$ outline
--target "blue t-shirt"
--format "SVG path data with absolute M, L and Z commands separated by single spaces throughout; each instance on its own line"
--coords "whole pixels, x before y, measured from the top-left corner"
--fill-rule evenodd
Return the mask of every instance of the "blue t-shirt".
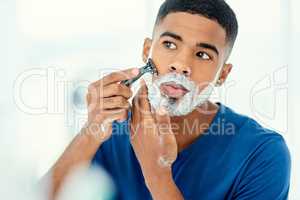
M 224 105 L 219 104 L 220 107 L 209 128 L 197 139 L 190 145 L 178 154 L 177 160 L 173 163 L 172 168 L 173 178 L 177 186 L 186 200 L 221 200 L 226 199 L 249 200 L 279 200 L 288 198 L 291 165 L 290 154 L 286 144 L 282 136 L 275 132 L 264 128 L 251 118 L 238 114 Z M 133 200 L 142 200 L 151 199 L 151 195 L 146 186 L 139 163 L 136 157 L 130 142 L 129 126 L 128 126 L 131 115 L 130 111 L 127 121 L 121 123 L 113 122 L 113 132 L 111 138 L 101 145 L 92 161 L 92 164 L 101 166 L 111 175 L 117 189 L 116 199 Z

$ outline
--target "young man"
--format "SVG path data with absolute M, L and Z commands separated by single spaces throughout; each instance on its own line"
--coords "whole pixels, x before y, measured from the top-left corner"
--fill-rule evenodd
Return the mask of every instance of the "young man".
M 116 199 L 140 200 L 145 199 L 202 199 L 256 199 L 287 199 L 289 187 L 290 169 L 290 155 L 284 140 L 279 134 L 265 129 L 252 119 L 236 113 L 224 105 L 207 101 L 212 87 L 222 85 L 230 73 L 232 65 L 226 63 L 234 44 L 238 30 L 237 20 L 234 13 L 224 0 L 166 0 L 160 8 L 153 32 L 153 37 L 145 39 L 143 51 L 144 63 L 150 56 L 157 67 L 158 75 L 152 82 L 147 81 L 143 83 L 131 106 L 127 101 L 132 95 L 130 88 L 120 84 L 120 81 L 137 76 L 137 68 L 111 74 L 90 85 L 87 97 L 89 113 L 87 124 L 69 146 L 51 170 L 52 184 L 52 198 L 56 195 L 65 177 L 73 167 L 85 163 L 102 166 L 113 178 L 117 191 Z

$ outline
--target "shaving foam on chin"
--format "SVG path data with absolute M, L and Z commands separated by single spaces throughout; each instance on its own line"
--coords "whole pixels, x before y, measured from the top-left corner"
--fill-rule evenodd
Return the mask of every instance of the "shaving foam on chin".
M 221 71 L 221 67 L 217 73 L 213 81 L 207 84 L 207 86 L 200 91 L 200 87 L 194 82 L 190 80 L 182 74 L 174 73 L 170 73 L 163 75 L 156 80 L 153 80 L 153 76 L 146 75 L 144 78 L 146 84 L 148 88 L 148 98 L 150 103 L 152 107 L 156 110 L 162 107 L 166 108 L 170 116 L 183 116 L 188 114 L 194 110 L 208 100 L 212 93 L 219 77 Z M 161 84 L 168 82 L 174 82 L 182 85 L 190 91 L 181 98 L 182 99 L 174 100 L 162 95 L 159 88 Z

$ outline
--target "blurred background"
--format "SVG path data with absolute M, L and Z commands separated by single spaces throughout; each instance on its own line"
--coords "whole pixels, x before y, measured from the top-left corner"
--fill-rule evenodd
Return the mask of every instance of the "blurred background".
M 142 45 L 145 37 L 151 37 L 152 30 L 157 12 L 163 0 L 130 0 L 124 1 L 76 0 L 0 0 L 0 63 L 1 71 L 0 88 L 2 93 L 0 97 L 0 121 L 1 125 L 0 140 L 0 193 L 8 199 L 18 198 L 16 191 L 24 190 L 24 184 L 33 183 L 48 170 L 80 128 L 85 121 L 86 115 L 82 95 L 89 83 L 112 71 L 142 65 Z M 299 24 L 300 14 L 295 12 L 300 6 L 299 0 L 254 0 L 250 1 L 226 0 L 235 11 L 240 25 L 239 35 L 230 61 L 234 67 L 228 82 L 212 97 L 239 112 L 253 117 L 265 126 L 281 133 L 288 143 L 293 159 L 290 199 L 300 199 L 300 158 L 300 129 L 297 122 L 300 111 L 300 96 L 297 82 L 300 62 L 296 52 L 300 44 L 300 29 Z

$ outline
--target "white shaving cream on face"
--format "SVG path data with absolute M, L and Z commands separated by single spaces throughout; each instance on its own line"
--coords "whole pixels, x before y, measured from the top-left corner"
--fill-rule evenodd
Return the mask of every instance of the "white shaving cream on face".
M 214 89 L 215 83 L 218 77 L 210 83 L 208 83 L 206 87 L 199 91 L 200 89 L 198 85 L 194 82 L 190 80 L 185 76 L 181 74 L 172 72 L 174 73 L 169 73 L 165 75 L 160 76 L 155 80 L 153 80 L 153 76 L 149 73 L 145 74 L 144 78 L 146 85 L 148 89 L 148 98 L 151 105 L 155 110 L 159 110 L 159 108 L 164 107 L 168 112 L 169 116 L 182 116 L 186 115 L 190 113 L 198 107 L 208 100 Z M 175 100 L 167 97 L 161 94 L 160 88 L 161 84 L 170 82 L 184 86 L 189 92 L 179 99 Z

